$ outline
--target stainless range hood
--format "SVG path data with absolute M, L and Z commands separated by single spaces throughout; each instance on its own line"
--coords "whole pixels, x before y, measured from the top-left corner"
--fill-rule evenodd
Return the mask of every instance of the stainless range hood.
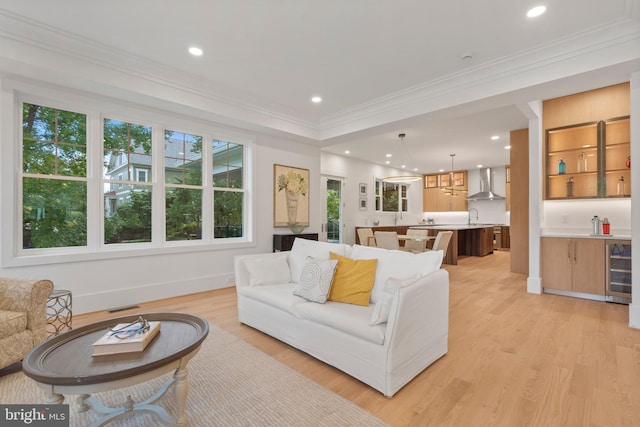
M 480 174 L 480 192 L 474 194 L 466 198 L 471 201 L 486 200 L 503 200 L 506 198 L 493 192 L 493 177 L 492 172 L 490 168 L 484 168 L 479 170 Z

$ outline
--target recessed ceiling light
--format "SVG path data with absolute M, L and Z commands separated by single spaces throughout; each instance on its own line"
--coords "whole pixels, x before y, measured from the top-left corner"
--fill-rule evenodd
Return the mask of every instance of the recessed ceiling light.
M 402 168 L 406 168 L 406 165 L 403 164 L 401 167 Z
M 504 148 L 508 150 L 511 149 L 511 146 L 509 145 L 505 146 Z
M 500 137 L 497 135 L 495 135 L 491 137 L 491 140 L 498 140 Z
M 478 164 L 477 167 L 477 168 L 481 168 L 484 166 L 482 164 Z
M 418 168 L 415 168 L 412 170 L 417 171 L 418 171 Z
M 390 161 L 386 161 L 385 164 L 390 164 Z
M 345 154 L 350 154 L 350 150 L 345 150 Z
M 195 56 L 201 56 L 203 55 L 203 51 L 201 48 L 195 47 L 190 47 L 188 50 L 190 54 L 194 55 Z
M 392 157 L 392 154 L 386 154 L 387 159 L 388 158 Z
M 311 99 L 312 102 L 315 103 L 320 103 L 322 100 L 323 99 L 319 96 L 313 96 Z
M 531 9 L 527 12 L 527 17 L 531 17 L 530 18 L 539 16 L 545 12 L 546 10 L 546 6 L 545 6 L 539 5 L 541 6 L 537 6 Z
M 444 169 L 439 169 L 439 172 L 444 172 Z

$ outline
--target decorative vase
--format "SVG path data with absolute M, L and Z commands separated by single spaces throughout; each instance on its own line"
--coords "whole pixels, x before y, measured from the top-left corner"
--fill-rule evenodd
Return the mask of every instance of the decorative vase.
M 297 221 L 297 216 L 299 192 L 293 192 L 286 189 L 285 195 L 286 193 L 287 214 L 288 222 L 287 222 L 290 227 L 296 225 Z
M 290 224 L 289 227 L 291 231 L 295 234 L 300 234 L 305 228 L 306 227 L 300 224 Z

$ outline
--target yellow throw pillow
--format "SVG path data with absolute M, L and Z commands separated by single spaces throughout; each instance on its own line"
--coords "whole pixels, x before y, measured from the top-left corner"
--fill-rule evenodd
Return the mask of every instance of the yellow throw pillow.
M 374 283 L 377 264 L 377 259 L 356 260 L 330 252 L 330 259 L 338 261 L 331 286 L 328 300 L 333 301 L 365 306 L 369 305 L 370 294 Z

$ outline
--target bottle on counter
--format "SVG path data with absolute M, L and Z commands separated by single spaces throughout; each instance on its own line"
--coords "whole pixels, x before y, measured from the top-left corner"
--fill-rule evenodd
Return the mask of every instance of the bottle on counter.
M 605 217 L 602 224 L 603 234 L 605 235 L 609 235 L 610 233 L 610 224 L 608 218 Z
M 560 159 L 558 163 L 558 174 L 565 174 L 566 172 L 566 164 L 563 159 Z

